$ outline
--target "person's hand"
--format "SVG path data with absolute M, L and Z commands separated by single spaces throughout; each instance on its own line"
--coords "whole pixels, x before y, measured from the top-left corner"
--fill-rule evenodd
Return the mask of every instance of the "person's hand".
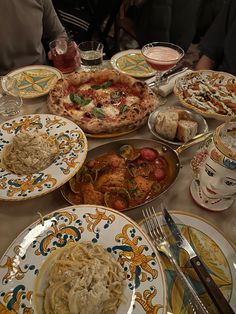
M 48 58 L 51 62 L 52 58 L 52 54 L 50 50 L 48 53 Z

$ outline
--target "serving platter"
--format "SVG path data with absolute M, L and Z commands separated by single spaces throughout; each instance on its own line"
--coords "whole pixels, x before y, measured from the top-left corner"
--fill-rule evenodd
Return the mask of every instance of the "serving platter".
M 110 62 L 114 69 L 115 69 L 122 73 L 127 74 L 133 77 L 140 78 L 144 77 L 142 78 L 149 77 L 155 75 L 156 71 L 153 70 L 147 63 L 141 52 L 141 50 L 137 49 L 132 49 L 128 50 L 122 51 L 116 54 L 112 57 Z
M 7 76 L 16 79 L 17 81 L 21 97 L 27 99 L 36 98 L 47 94 L 54 86 L 58 80 L 62 78 L 62 73 L 58 70 L 56 68 L 44 65 L 31 65 L 33 66 L 28 66 L 17 69 L 7 74 Z M 7 90 L 3 80 L 2 86 L 5 91 Z
M 42 306 L 42 298 L 38 298 L 36 292 L 41 293 L 39 283 L 46 280 L 44 271 L 39 272 L 43 263 L 56 251 L 66 247 L 70 243 L 80 241 L 88 241 L 95 244 L 101 244 L 120 263 L 126 274 L 126 279 L 124 285 L 124 293 L 125 301 L 119 305 L 117 314 L 142 314 L 155 313 L 162 314 L 166 313 L 166 285 L 165 278 L 159 258 L 151 242 L 138 225 L 126 216 L 111 209 L 99 206 L 84 205 L 67 207 L 51 213 L 34 223 L 24 230 L 13 242 L 0 260 L 0 312 L 13 312 L 19 314 L 32 313 Z
M 165 159 L 167 163 L 168 167 L 168 174 L 164 184 L 158 195 L 151 197 L 145 199 L 145 201 L 138 205 L 132 206 L 127 207 L 129 208 L 120 209 L 120 211 L 125 211 L 133 209 L 142 206 L 147 203 L 159 197 L 165 193 L 174 183 L 178 175 L 180 167 L 179 159 L 177 153 L 170 147 L 160 142 L 154 140 L 134 139 L 126 139 L 124 140 L 118 140 L 108 143 L 102 145 L 88 151 L 87 157 L 85 163 L 94 159 L 107 153 L 113 153 L 120 154 L 120 148 L 126 145 L 130 145 L 136 149 L 147 148 L 153 149 L 158 152 L 159 156 Z M 80 203 L 77 197 L 77 194 L 72 191 L 68 182 L 60 188 L 63 197 L 72 205 L 76 205 L 80 204 Z M 129 193 L 133 192 L 132 197 L 135 201 L 135 189 L 128 192 Z M 126 188 L 122 185 L 120 185 L 121 190 Z M 97 179 L 101 178 L 102 176 L 96 175 Z M 96 181 L 94 184 L 96 192 Z M 77 174 L 74 178 L 77 180 Z M 105 194 L 104 197 L 105 200 Z
M 220 120 L 224 120 L 230 117 L 235 117 L 236 113 L 236 77 L 228 73 L 209 70 L 202 70 L 189 73 L 182 77 L 176 80 L 174 92 L 183 106 L 193 110 L 205 117 L 210 118 L 214 118 Z
M 35 114 L 22 116 L 6 121 L 0 125 L 0 199 L 8 201 L 19 201 L 34 198 L 48 193 L 58 188 L 70 179 L 81 167 L 86 157 L 87 151 L 87 140 L 85 135 L 81 129 L 73 122 L 65 118 L 48 114 Z M 37 131 L 44 132 L 55 137 L 59 144 L 59 155 L 48 168 L 30 175 L 17 175 L 7 170 L 1 162 L 1 155 L 5 146 L 12 142 L 12 140 L 15 135 L 25 131 L 29 132 L 33 132 Z
M 170 105 L 172 106 L 161 106 L 151 113 L 148 120 L 148 125 L 149 129 L 153 136 L 162 141 L 172 145 L 177 145 L 179 146 L 184 144 L 184 142 L 181 142 L 177 140 L 178 139 L 172 141 L 165 138 L 157 132 L 156 128 L 155 127 L 156 123 L 156 119 L 159 112 L 165 112 L 173 109 L 177 109 L 188 114 L 190 118 L 198 123 L 198 129 L 197 134 L 202 134 L 208 132 L 208 125 L 205 119 L 199 114 L 189 109 L 185 109 L 184 107 L 176 105 L 174 106 Z
M 189 213 L 178 211 L 171 211 L 172 216 L 182 232 L 194 249 L 204 262 L 212 277 L 221 290 L 224 295 L 229 302 L 234 311 L 236 311 L 236 271 L 235 267 L 236 257 L 236 253 L 235 248 L 216 227 L 200 217 Z M 176 274 L 175 270 L 172 265 L 163 254 L 161 258 L 166 277 L 168 290 L 168 310 L 174 314 L 181 313 L 189 313 L 190 309 L 187 295 L 183 289 L 180 281 Z M 215 313 L 215 309 L 204 287 L 201 283 L 195 271 L 190 264 L 188 255 L 184 250 L 178 249 L 168 227 L 164 224 L 164 230 L 175 256 L 179 262 L 181 268 L 185 274 L 189 278 L 201 299 L 207 307 L 209 313 Z M 164 220 L 161 213 L 157 213 L 159 217 L 160 221 Z M 140 224 L 145 231 L 144 220 Z

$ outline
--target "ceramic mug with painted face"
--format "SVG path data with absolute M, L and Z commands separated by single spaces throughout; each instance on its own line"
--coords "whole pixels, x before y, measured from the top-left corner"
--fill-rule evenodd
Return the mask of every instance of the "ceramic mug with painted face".
M 229 208 L 233 203 L 236 196 L 236 122 L 229 122 L 231 123 L 224 124 L 217 128 L 213 136 L 207 139 L 202 147 L 198 151 L 192 160 L 190 164 L 194 174 L 195 179 L 191 182 L 190 190 L 193 200 L 201 207 L 209 210 L 220 211 Z

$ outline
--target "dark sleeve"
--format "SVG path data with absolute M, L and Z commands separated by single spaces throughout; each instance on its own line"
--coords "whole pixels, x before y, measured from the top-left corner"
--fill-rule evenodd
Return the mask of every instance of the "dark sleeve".
M 172 0 L 149 0 L 144 2 L 144 4 L 139 7 L 138 10 L 139 11 L 136 17 L 135 25 L 137 37 L 138 42 L 140 46 L 142 46 L 149 42 L 156 41 L 170 41 L 170 30 L 172 14 Z
M 223 56 L 224 50 L 224 40 L 226 36 L 228 28 L 230 11 L 231 1 L 226 1 L 223 7 L 206 33 L 200 44 L 200 47 L 201 53 L 207 56 L 217 63 L 219 63 Z
M 66 32 L 60 21 L 52 4 L 51 0 L 43 0 L 43 39 L 45 42 L 49 42 L 61 36 L 67 36 Z

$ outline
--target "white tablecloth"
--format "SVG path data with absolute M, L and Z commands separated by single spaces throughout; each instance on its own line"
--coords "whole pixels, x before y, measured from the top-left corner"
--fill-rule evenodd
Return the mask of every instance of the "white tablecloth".
M 189 191 L 189 186 L 192 179 L 192 174 L 189 163 L 195 152 L 198 146 L 197 145 L 180 154 L 180 158 L 182 167 L 176 181 L 172 187 L 165 195 L 166 201 L 170 209 L 188 212 L 197 215 L 213 224 L 224 234 L 226 238 L 230 240 L 236 244 L 236 203 L 233 204 L 230 209 L 222 212 L 215 212 L 204 210 L 197 206 L 191 198 Z M 18 202 L 12 202 L 0 201 L 0 257 L 10 244 L 22 230 L 39 218 L 38 211 L 43 215 L 55 210 L 68 206 L 70 206 L 61 194 L 59 189 L 44 196 L 29 200 Z M 21 114 L 43 113 L 47 113 L 46 96 L 32 100 L 25 100 L 22 109 Z M 136 131 L 120 138 L 133 138 L 154 139 L 146 125 Z M 141 208 L 137 208 L 126 212 L 128 216 L 139 222 L 142 219 Z M 113 140 L 114 139 L 94 139 L 88 138 L 89 149 Z M 214 129 L 220 122 L 212 119 L 208 119 L 209 128 Z M 177 100 L 173 94 L 168 97 L 167 104 L 176 104 Z M 152 203 L 158 207 L 161 200 L 158 199 Z M 7 119 L 0 117 L 0 123 Z

